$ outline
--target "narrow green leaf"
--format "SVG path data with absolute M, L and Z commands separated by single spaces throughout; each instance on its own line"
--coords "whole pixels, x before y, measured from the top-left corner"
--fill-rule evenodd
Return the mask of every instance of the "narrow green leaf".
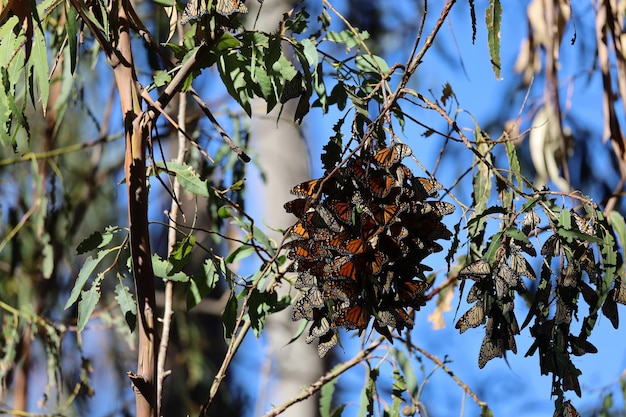
M 488 35 L 488 43 L 492 66 L 496 79 L 501 80 L 500 40 L 500 33 L 502 8 L 500 0 L 490 0 L 490 4 L 486 11 L 486 24 Z
M 247 245 L 242 245 L 234 250 L 234 251 L 225 258 L 225 264 L 231 264 L 248 257 L 254 253 L 254 247 Z
M 223 319 L 224 333 L 226 343 L 229 343 L 234 331 L 237 318 L 238 306 L 238 301 L 234 291 L 232 291 L 225 308 L 222 318 Z
M 323 385 L 320 391 L 319 407 L 320 417 L 332 417 L 331 412 L 332 400 L 338 378 L 334 378 Z M 342 364 L 336 366 L 332 369 L 334 370 Z
M 619 212 L 615 211 L 610 211 L 608 218 L 608 222 L 613 228 L 618 237 L 622 247 L 626 247 L 626 222 L 623 216 Z
M 117 249 L 114 248 L 99 251 L 96 258 L 88 257 L 79 272 L 76 282 L 66 303 L 63 309 L 67 309 L 75 303 L 87 281 L 95 269 L 106 256 Z
M 118 303 L 131 332 L 133 331 L 136 325 L 136 316 L 137 312 L 136 307 L 136 303 L 128 287 L 123 284 L 121 276 L 118 276 L 119 282 L 115 288 L 115 298 Z
M 70 6 L 69 2 L 64 2 L 65 6 L 66 17 L 65 22 L 65 28 L 66 34 L 68 38 L 69 54 L 70 58 L 70 73 L 74 74 L 76 67 L 78 55 L 78 50 L 77 46 L 78 40 L 78 18 L 77 20 L 78 13 L 74 7 Z
M 419 387 L 418 386 L 417 380 L 415 377 L 415 372 L 412 366 L 410 358 L 406 354 L 405 352 L 394 348 L 392 349 L 392 353 L 396 358 L 401 369 L 404 377 L 404 381 L 406 385 L 406 389 L 413 395 L 415 399 L 419 399 L 417 396 Z
M 82 291 L 81 295 L 81 299 L 78 304 L 78 319 L 77 324 L 78 332 L 82 332 L 84 330 L 85 326 L 94 310 L 99 300 L 101 295 L 99 285 L 98 286 L 95 281 L 93 286 L 87 291 Z

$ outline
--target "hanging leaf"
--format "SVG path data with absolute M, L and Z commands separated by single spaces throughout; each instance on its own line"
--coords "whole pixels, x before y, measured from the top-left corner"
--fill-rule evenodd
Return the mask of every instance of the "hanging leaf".
M 492 66 L 496 79 L 501 80 L 500 40 L 500 32 L 502 8 L 500 0 L 490 0 L 489 6 L 486 10 L 486 24 L 488 35 L 488 43 Z

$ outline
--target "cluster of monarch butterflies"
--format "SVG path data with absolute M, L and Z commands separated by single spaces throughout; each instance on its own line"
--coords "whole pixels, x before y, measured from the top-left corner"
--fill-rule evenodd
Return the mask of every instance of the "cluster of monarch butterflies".
M 513 311 L 515 293 L 523 293 L 527 290 L 521 276 L 535 280 L 536 276 L 531 266 L 523 255 L 523 252 L 536 257 L 536 249 L 526 240 L 520 240 L 511 238 L 500 246 L 495 256 L 496 260 L 493 268 L 487 260 L 481 259 L 468 265 L 459 272 L 459 279 L 464 280 L 469 279 L 475 281 L 467 296 L 467 302 L 474 305 L 461 316 L 455 326 L 462 333 L 470 328 L 474 328 L 486 323 L 486 331 L 481 347 L 478 360 L 479 367 L 483 368 L 488 361 L 496 357 L 503 357 L 508 349 L 517 354 L 517 348 L 514 336 L 520 333 L 519 326 Z M 529 211 L 524 217 L 523 226 L 521 232 L 526 237 L 534 230 L 539 222 L 539 218 L 533 211 Z
M 435 240 L 451 238 L 451 234 L 441 221 L 444 216 L 454 211 L 454 206 L 444 202 L 426 200 L 436 197 L 442 187 L 438 182 L 424 178 L 414 177 L 411 170 L 400 161 L 411 154 L 411 150 L 406 144 L 396 144 L 375 152 L 362 150 L 360 155 L 351 158 L 330 176 L 305 182 L 294 187 L 291 192 L 299 198 L 285 204 L 286 211 L 294 214 L 300 220 L 291 228 L 288 257 L 293 260 L 291 270 L 298 273 L 294 286 L 302 291 L 294 305 L 293 320 L 305 319 L 312 323 L 306 341 L 310 343 L 318 339 L 318 352 L 321 358 L 338 342 L 337 332 L 339 328 L 363 331 L 373 319 L 373 328 L 390 339 L 390 329 L 402 330 L 414 326 L 409 312 L 425 304 L 424 293 L 429 287 L 424 272 L 431 269 L 420 262 L 428 255 L 443 249 Z
M 569 402 L 562 403 L 564 391 L 574 391 L 580 398 L 581 390 L 578 379 L 581 373 L 572 360 L 571 355 L 577 356 L 597 352 L 596 347 L 588 341 L 588 319 L 596 320 L 601 293 L 607 293 L 601 310 L 617 329 L 617 303 L 626 304 L 626 286 L 619 277 L 609 291 L 605 284 L 593 250 L 586 242 L 598 237 L 596 230 L 601 230 L 602 226 L 593 221 L 587 221 L 573 211 L 563 210 L 559 216 L 556 232 L 547 239 L 541 248 L 540 254 L 543 259 L 540 281 L 531 308 L 521 328 L 528 326 L 534 316 L 535 322 L 529 329 L 534 341 L 524 356 L 531 356 L 538 351 L 541 374 L 553 376 L 553 394 L 559 396 L 556 415 L 573 416 L 579 415 Z M 503 234 L 500 246 L 491 262 L 484 259 L 471 263 L 459 272 L 459 278 L 464 282 L 468 279 L 475 281 L 467 296 L 467 302 L 474 305 L 456 322 L 456 328 L 462 332 L 486 323 L 486 330 L 478 361 L 480 369 L 490 360 L 496 357 L 503 357 L 508 350 L 516 353 L 515 335 L 519 334 L 520 328 L 513 312 L 515 292 L 522 294 L 526 289 L 521 277 L 536 279 L 535 273 L 522 253 L 537 257 L 536 249 L 528 241 L 529 234 L 538 227 L 539 217 L 531 210 L 525 214 L 521 230 L 512 227 Z M 577 319 L 581 295 L 589 309 L 589 317 L 585 317 L 579 336 L 572 335 L 570 325 L 573 319 Z M 583 278 L 583 271 L 588 276 L 588 283 Z M 622 265 L 619 259 L 614 267 Z
M 189 0 L 183 12 L 183 15 L 181 19 L 181 24 L 185 24 L 192 20 L 198 20 L 208 13 L 207 2 L 210 0 Z M 234 13 L 248 13 L 248 10 L 242 0 L 218 0 L 215 6 L 215 9 L 220 15 L 228 17 Z

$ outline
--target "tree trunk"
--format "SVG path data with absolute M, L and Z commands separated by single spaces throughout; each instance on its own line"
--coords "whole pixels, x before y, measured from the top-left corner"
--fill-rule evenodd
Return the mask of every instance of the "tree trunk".
M 257 156 L 256 163 L 265 177 L 265 181 L 260 180 L 248 189 L 255 190 L 260 212 L 261 224 L 268 225 L 272 228 L 286 228 L 295 222 L 295 218 L 284 211 L 283 204 L 294 197 L 288 192 L 295 184 L 310 179 L 310 171 L 307 148 L 299 128 L 293 120 L 297 99 L 293 99 L 285 105 L 278 123 L 279 105 L 269 114 L 265 114 L 265 102 L 258 100 L 253 104 L 253 117 L 251 123 L 251 144 Z M 258 406 L 266 408 L 268 403 L 277 405 L 300 394 L 303 387 L 308 386 L 324 372 L 324 362 L 318 357 L 316 349 L 304 343 L 302 338 L 290 345 L 286 345 L 296 333 L 299 325 L 291 320 L 291 307 L 268 318 L 266 324 L 266 333 L 270 358 L 270 381 L 265 386 L 267 397 L 261 396 L 266 402 Z M 284 0 L 278 3 L 266 4 L 262 9 L 256 29 L 272 32 L 276 30 L 277 25 L 282 19 L 282 14 L 292 8 L 290 1 Z M 305 401 L 290 407 L 283 415 L 287 417 L 310 417 L 318 415 L 315 401 Z M 265 230 L 271 238 L 280 243 L 282 237 L 277 231 Z M 254 19 L 257 9 L 251 7 L 249 16 Z M 290 290 L 286 283 L 282 288 L 283 294 Z M 296 292 L 292 291 L 294 297 Z

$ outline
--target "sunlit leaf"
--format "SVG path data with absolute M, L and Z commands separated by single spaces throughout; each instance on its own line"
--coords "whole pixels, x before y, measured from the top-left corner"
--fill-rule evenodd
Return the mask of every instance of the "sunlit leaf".
M 488 35 L 488 43 L 492 66 L 496 79 L 501 80 L 500 40 L 500 32 L 502 8 L 500 0 L 490 0 L 489 6 L 486 10 L 486 24 Z
M 130 330 L 133 331 L 135 327 L 136 323 L 136 303 L 128 287 L 123 284 L 121 276 L 119 278 L 120 282 L 116 285 L 115 290 L 115 298 L 118 303 Z
M 98 253 L 96 258 L 88 257 L 80 270 L 76 281 L 69 297 L 64 307 L 66 309 L 74 304 L 78 298 L 83 288 L 96 268 L 106 256 L 113 252 L 117 248 L 108 248 L 110 249 L 103 250 Z
M 100 287 L 94 284 L 88 291 L 82 291 L 80 300 L 78 304 L 78 317 L 77 326 L 78 332 L 82 332 L 84 330 L 85 326 L 94 310 L 100 298 L 101 294 Z

